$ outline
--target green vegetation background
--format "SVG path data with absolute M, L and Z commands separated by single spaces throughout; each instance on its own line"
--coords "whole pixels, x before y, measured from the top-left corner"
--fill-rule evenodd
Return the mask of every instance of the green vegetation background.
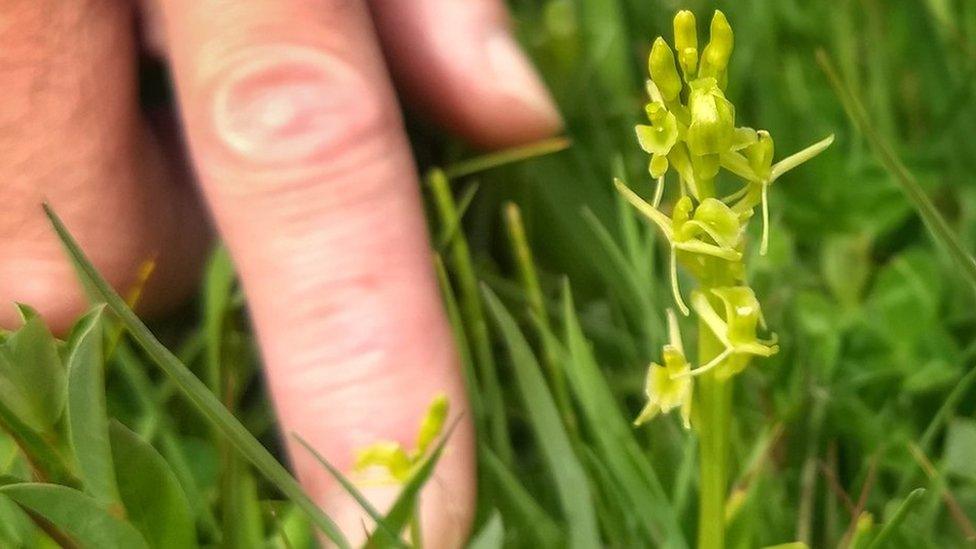
M 692 9 L 702 24 L 716 7 L 726 12 L 736 34 L 727 95 L 738 106 L 737 123 L 771 131 L 779 151 L 792 152 L 832 132 L 838 140 L 826 153 L 776 183 L 771 192 L 773 230 L 769 256 L 750 258 L 750 277 L 783 350 L 738 377 L 733 418 L 729 546 L 756 547 L 801 540 L 813 546 L 968 547 L 976 510 L 976 295 L 962 273 L 934 241 L 901 188 L 850 122 L 814 55 L 822 47 L 868 112 L 875 132 L 892 145 L 971 253 L 976 249 L 976 3 L 964 0 L 699 1 L 603 0 L 511 0 L 514 23 L 565 113 L 572 147 L 564 151 L 465 175 L 464 161 L 477 154 L 413 118 L 409 125 L 423 170 L 446 165 L 450 182 L 436 173 L 424 183 L 434 244 L 446 269 L 447 299 L 472 384 L 480 435 L 481 496 L 474 545 L 482 547 L 693 546 L 696 490 L 695 441 L 672 416 L 635 430 L 628 424 L 640 407 L 646 366 L 664 343 L 663 310 L 671 304 L 662 249 L 647 226 L 614 196 L 610 182 L 614 173 L 648 194 L 652 185 L 632 130 L 642 113 L 646 53 L 654 36 L 671 36 L 670 19 L 678 9 Z M 128 449 L 162 468 L 136 439 L 150 441 L 172 470 L 141 496 L 177 482 L 190 496 L 186 523 L 204 545 L 302 547 L 313 544 L 308 520 L 282 494 L 280 482 L 269 482 L 236 454 L 225 436 L 183 403 L 185 388 L 150 365 L 167 361 L 120 332 L 116 321 L 107 321 L 107 409 L 133 431 L 111 427 L 112 453 Z M 266 446 L 280 457 L 280 437 L 257 373 L 252 341 L 226 259 L 219 255 L 210 267 L 197 307 L 152 328 Z M 51 544 L 9 500 L 0 499 L 0 547 Z M 0 486 L 30 476 L 30 469 L 10 438 L 0 439 Z M 518 205 L 524 227 L 516 223 L 510 202 Z M 523 227 L 533 260 L 519 237 Z

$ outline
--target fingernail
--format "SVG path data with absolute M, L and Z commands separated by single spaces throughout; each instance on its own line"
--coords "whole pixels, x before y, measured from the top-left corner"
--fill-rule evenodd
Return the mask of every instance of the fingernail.
M 488 34 L 485 43 L 487 58 L 491 75 L 504 92 L 535 113 L 552 127 L 557 128 L 563 125 L 562 117 L 556 108 L 552 97 L 529 60 L 507 30 L 499 29 Z

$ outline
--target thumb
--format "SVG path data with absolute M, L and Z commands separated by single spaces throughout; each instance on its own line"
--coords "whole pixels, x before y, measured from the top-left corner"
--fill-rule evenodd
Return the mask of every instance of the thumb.
M 163 6 L 171 58 L 193 158 L 208 201 L 241 274 L 265 361 L 267 378 L 284 431 L 298 434 L 341 469 L 349 470 L 356 449 L 387 439 L 411 448 L 421 419 L 434 395 L 447 393 L 455 413 L 464 410 L 464 393 L 450 331 L 441 312 L 423 220 L 415 170 L 364 3 L 335 0 L 238 0 L 230 10 L 225 0 L 168 0 Z M 421 501 L 425 540 L 430 547 L 460 546 L 470 523 L 474 497 L 473 439 L 470 424 L 464 423 L 455 432 Z M 291 444 L 291 458 L 301 481 L 352 539 L 363 538 L 363 514 L 306 451 Z M 399 488 L 391 486 L 372 494 L 382 506 Z

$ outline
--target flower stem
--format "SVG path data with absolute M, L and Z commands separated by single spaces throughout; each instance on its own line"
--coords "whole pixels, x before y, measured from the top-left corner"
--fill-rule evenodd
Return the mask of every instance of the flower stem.
M 732 384 L 728 379 L 719 379 L 713 369 L 697 378 L 696 427 L 699 438 L 699 458 L 700 476 L 698 542 L 699 549 L 720 549 L 724 548 L 725 504 L 727 489 L 728 446 L 731 408 Z M 699 319 L 699 361 L 708 362 L 721 354 L 724 348 L 704 322 Z

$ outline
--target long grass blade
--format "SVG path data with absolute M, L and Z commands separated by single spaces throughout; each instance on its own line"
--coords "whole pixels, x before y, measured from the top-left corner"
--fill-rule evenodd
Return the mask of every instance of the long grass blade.
M 496 152 L 459 162 L 444 168 L 444 172 L 448 179 L 456 179 L 497 167 L 561 151 L 571 146 L 572 142 L 568 137 L 555 137 L 526 145 Z
M 937 242 L 944 247 L 971 285 L 976 289 L 976 260 L 967 251 L 948 223 L 925 193 L 913 175 L 901 161 L 891 146 L 873 125 L 863 105 L 836 70 L 827 53 L 821 50 L 816 53 L 818 62 L 828 77 L 848 115 L 858 129 L 867 140 L 871 148 L 888 172 L 895 178 Z
M 592 497 L 584 468 L 578 460 L 562 423 L 554 400 L 546 385 L 538 363 L 523 335 L 514 320 L 498 299 L 488 288 L 483 286 L 485 301 L 502 335 L 510 354 L 516 382 L 528 412 L 529 419 L 554 479 L 562 508 L 566 516 L 570 533 L 569 546 L 576 548 L 601 547 Z
M 44 211 L 71 258 L 85 279 L 89 281 L 96 294 L 120 320 L 143 350 L 174 382 L 185 397 L 228 439 L 244 458 L 251 462 L 261 473 L 287 497 L 306 512 L 311 520 L 339 547 L 346 548 L 350 545 L 335 523 L 314 503 L 290 474 L 261 444 L 220 402 L 195 375 L 172 354 L 150 331 L 97 271 L 82 251 L 59 217 L 48 204 L 43 204 Z
M 307 451 L 312 455 L 314 459 L 330 473 L 340 484 L 343 488 L 371 518 L 377 525 L 388 533 L 396 546 L 401 547 L 406 546 L 398 537 L 396 533 L 387 525 L 383 516 L 351 481 L 338 469 L 334 466 L 302 437 L 296 433 L 292 433 L 292 437 Z
M 926 491 L 924 488 L 917 488 L 908 495 L 894 513 L 868 547 L 868 549 L 876 549 L 884 547 L 888 547 L 887 542 L 901 525 L 908 513 L 915 505 L 919 503 Z

